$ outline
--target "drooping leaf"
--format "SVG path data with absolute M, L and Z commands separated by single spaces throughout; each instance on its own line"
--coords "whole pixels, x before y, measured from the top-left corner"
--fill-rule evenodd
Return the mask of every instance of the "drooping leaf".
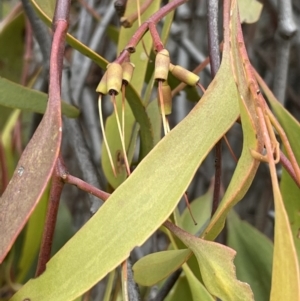
M 261 154 L 263 147 L 262 136 L 259 130 L 258 120 L 255 108 L 254 98 L 249 89 L 248 80 L 245 75 L 243 60 L 239 51 L 239 46 L 236 39 L 238 24 L 237 11 L 235 10 L 229 18 L 230 12 L 226 12 L 226 19 L 224 20 L 225 34 L 229 36 L 231 42 L 231 46 L 230 50 L 232 59 L 232 71 L 236 79 L 239 92 L 240 115 L 241 117 L 243 133 L 243 150 L 229 185 L 217 210 L 205 231 L 203 237 L 210 240 L 214 240 L 220 232 L 223 229 L 227 214 L 236 203 L 241 200 L 249 188 L 255 175 L 260 162 L 252 157 L 250 150 L 255 150 Z M 230 36 L 229 33 L 229 27 L 230 29 Z
M 57 52 L 63 50 L 58 48 L 53 47 L 51 55 L 49 92 L 49 99 L 45 114 L 36 131 L 24 150 L 13 175 L 0 200 L 0 235 L 1 239 L 0 244 L 0 264 L 8 252 L 36 206 L 41 197 L 52 174 L 59 153 L 62 134 L 61 105 L 60 98 L 60 83 L 59 79 L 60 75 L 55 72 L 57 67 Z M 53 38 L 57 40 L 57 34 L 55 33 Z M 64 37 L 62 32 L 60 39 Z M 22 197 L 22 202 L 19 201 Z
M 265 144 L 267 151 L 267 156 L 270 170 L 275 208 L 275 222 L 274 245 L 272 280 L 271 296 L 270 300 L 273 301 L 286 299 L 295 301 L 300 299 L 300 285 L 299 264 L 293 239 L 291 228 L 289 224 L 288 216 L 285 208 L 279 186 L 274 159 L 272 155 L 272 147 L 266 124 L 267 116 L 262 116 L 265 115 L 263 105 L 258 101 L 258 112 L 261 112 L 260 117 L 265 119 L 260 120 L 261 128 L 257 133 L 264 138 L 257 138 Z M 240 49 L 244 50 L 244 62 L 247 62 L 248 59 L 246 54 L 242 36 L 241 28 L 239 27 L 239 31 L 236 36 L 239 41 L 239 45 Z M 236 3 L 232 1 L 231 14 L 233 16 L 232 20 L 238 20 Z M 252 76 L 249 80 L 249 87 L 255 83 L 254 72 L 250 65 Z
M 299 263 L 300 245 L 298 236 L 300 221 L 298 214 L 299 206 L 297 195 L 299 195 L 299 189 L 287 173 L 286 171 L 283 171 L 281 186 L 281 192 L 279 191 L 274 195 L 275 205 L 275 240 L 274 259 L 273 263 L 274 269 L 274 275 L 272 279 L 272 300 L 280 300 L 284 294 L 291 300 L 296 300 L 300 298 L 300 286 Z M 280 123 L 285 131 L 296 158 L 297 162 L 300 162 L 299 145 L 298 136 L 300 128 L 298 123 L 284 107 L 278 102 L 273 94 L 257 73 L 256 77 L 262 89 L 265 93 Z M 285 288 L 280 290 L 278 287 L 279 283 Z M 289 271 L 288 276 L 283 271 Z M 296 251 L 299 256 L 295 256 Z M 284 201 L 284 205 L 280 202 Z M 276 205 L 278 209 L 276 213 Z M 276 214 L 280 215 L 278 218 Z
M 228 57 L 223 60 L 220 70 L 206 92 L 202 99 L 184 120 L 171 131 L 165 138 L 161 140 L 123 184 L 118 187 L 108 200 L 97 212 L 52 259 L 48 262 L 46 270 L 41 276 L 28 282 L 12 297 L 10 301 L 18 301 L 28 297 L 33 301 L 43 300 L 70 301 L 82 294 L 128 257 L 131 250 L 145 241 L 168 217 L 174 209 L 185 191 L 199 166 L 214 145 L 234 123 L 239 113 L 236 87 L 232 77 L 228 76 L 230 69 Z M 82 275 L 83 269 L 85 274 L 84 279 Z M 179 174 L 181 181 L 177 181 Z
M 249 285 L 236 279 L 235 268 L 233 262 L 236 252 L 228 247 L 214 242 L 204 240 L 194 236 L 170 223 L 168 223 L 167 228 L 171 231 L 193 252 L 197 259 L 204 285 L 210 293 L 210 294 L 219 298 L 223 301 L 254 301 L 253 294 Z
M 228 233 L 228 238 L 227 242 L 228 246 L 234 249 L 237 253 L 235 261 L 237 276 L 239 280 L 249 283 L 253 291 L 254 295 L 256 301 L 262 301 L 269 300 L 271 288 L 272 262 L 273 254 L 273 244 L 269 239 L 248 223 L 239 219 L 238 215 L 232 210 L 228 215 L 227 219 Z
M 190 251 L 186 249 L 182 250 L 171 250 L 154 253 L 148 255 L 142 258 L 134 264 L 133 268 L 134 274 L 134 278 L 137 283 L 141 285 L 147 286 L 151 286 L 157 283 L 165 278 L 180 267 L 186 261 L 190 254 Z
M 262 79 L 257 73 L 256 77 L 270 104 L 277 118 L 284 130 L 288 138 L 290 144 L 299 165 L 300 159 L 300 146 L 299 139 L 300 127 L 299 123 L 280 103 L 275 97 L 271 91 Z M 293 236 L 294 241 L 298 256 L 298 260 L 300 260 L 300 241 L 299 237 L 300 221 L 300 215 L 297 213 L 300 212 L 300 203 L 299 201 L 300 191 L 298 187 L 294 182 L 294 181 L 288 174 L 284 169 L 282 173 L 281 184 L 281 191 L 287 213 L 288 213 L 290 224 L 292 230 Z
M 238 0 L 238 4 L 240 16 L 240 19 L 241 23 L 247 23 L 249 24 L 254 23 L 258 21 L 263 7 L 262 3 L 257 1 L 258 0 Z
M 47 94 L 34 90 L 25 87 L 12 82 L 4 78 L 0 78 L 0 105 L 11 108 L 18 108 L 18 109 L 30 111 L 38 113 L 45 113 L 47 105 Z M 62 109 L 62 113 L 68 117 L 73 118 L 78 117 L 80 112 L 77 108 L 62 101 L 61 105 Z

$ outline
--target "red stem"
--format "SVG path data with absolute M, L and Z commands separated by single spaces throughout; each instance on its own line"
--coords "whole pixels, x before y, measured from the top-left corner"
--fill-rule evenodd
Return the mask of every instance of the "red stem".
M 51 186 L 48 206 L 45 224 L 39 256 L 37 265 L 36 276 L 40 275 L 44 272 L 46 268 L 46 264 L 49 260 L 51 256 L 51 252 L 57 216 L 60 198 L 64 184 L 64 183 L 61 179 L 59 169 L 59 165 L 60 164 L 56 163 L 52 178 L 52 182 Z
M 1 140 L 0 138 L 0 172 L 1 182 L 0 191 L 1 195 L 2 193 L 5 189 L 8 184 L 9 180 L 9 177 L 7 163 L 5 155 L 5 151 Z
M 142 38 L 149 28 L 149 24 L 151 23 L 155 24 L 158 22 L 170 12 L 175 9 L 182 4 L 188 1 L 186 0 L 175 0 L 171 2 L 170 2 L 161 8 L 139 27 L 135 33 L 132 37 L 127 45 L 120 55 L 115 61 L 115 62 L 119 63 L 123 63 L 130 53 L 134 53 L 135 52 L 135 48 L 138 43 Z
M 53 20 L 53 29 L 54 33 L 51 50 L 50 65 L 49 99 L 48 106 L 52 107 L 52 111 L 55 115 L 60 114 L 60 110 L 61 103 L 60 99 L 62 70 L 65 45 L 65 39 L 68 27 L 68 18 L 71 0 L 58 0 L 56 3 L 56 7 Z M 60 170 L 65 167 L 62 166 L 62 162 L 59 157 L 55 164 L 52 176 L 52 183 L 50 191 L 50 195 L 43 236 L 36 273 L 36 276 L 40 275 L 46 268 L 46 264 L 50 258 L 52 244 L 56 221 L 59 202 L 64 183 L 61 179 L 60 174 Z M 58 120 L 60 128 L 61 126 L 61 116 Z
M 105 201 L 109 198 L 110 194 L 103 191 L 89 184 L 78 178 L 67 173 L 65 173 L 60 175 L 65 183 L 66 183 L 77 186 L 78 188 L 91 194 Z
M 288 158 L 284 155 L 284 154 L 280 149 L 280 161 L 282 165 L 286 170 L 292 178 L 298 187 L 300 188 L 300 184 L 295 173 L 292 165 Z

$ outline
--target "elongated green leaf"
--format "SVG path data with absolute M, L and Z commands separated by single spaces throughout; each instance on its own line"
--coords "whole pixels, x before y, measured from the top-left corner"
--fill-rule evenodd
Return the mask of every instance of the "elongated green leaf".
M 237 214 L 232 210 L 228 215 L 227 219 L 228 231 L 227 245 L 237 251 L 237 255 L 235 259 L 235 263 L 237 272 L 237 276 L 239 280 L 249 283 L 253 291 L 254 295 L 256 301 L 262 301 L 269 300 L 271 288 L 272 262 L 273 254 L 273 244 L 269 239 L 248 223 L 240 220 Z
M 27 275 L 33 263 L 34 259 L 37 255 L 41 244 L 41 240 L 42 236 L 44 223 L 46 215 L 47 203 L 49 195 L 49 189 L 46 189 L 41 199 L 30 218 L 27 225 L 23 244 L 21 253 L 21 257 L 18 264 L 18 269 L 19 273 L 17 277 L 18 282 L 22 283 Z
M 275 204 L 275 231 L 274 268 L 272 283 L 272 300 L 280 300 L 284 294 L 291 300 L 295 300 L 300 299 L 300 287 L 299 264 L 300 253 L 299 232 L 300 221 L 298 213 L 299 207 L 299 201 L 297 197 L 299 194 L 299 189 L 285 170 L 283 172 L 281 185 L 282 201 L 280 191 L 274 196 Z M 256 77 L 260 85 L 272 107 L 277 117 L 285 131 L 298 162 L 300 162 L 299 145 L 298 136 L 300 132 L 299 124 L 285 108 L 278 102 L 273 94 L 257 73 Z M 278 283 L 285 288 L 280 290 L 278 287 Z M 283 271 L 289 270 L 288 277 Z M 298 255 L 296 259 L 295 251 Z M 280 215 L 278 219 L 276 214 Z M 284 205 L 280 202 L 284 201 Z M 276 205 L 278 209 L 276 213 Z
M 153 144 L 155 145 L 160 141 L 161 137 L 162 124 L 161 123 L 161 116 L 159 107 L 157 101 L 154 101 L 150 102 L 146 109 L 152 126 L 153 136 Z
M 271 296 L 270 301 L 279 301 L 285 299 L 293 301 L 298 301 L 300 298 L 300 285 L 299 264 L 290 226 L 287 213 L 285 209 L 279 186 L 277 184 L 273 189 L 275 208 L 275 224 L 274 245 L 273 264 L 272 281 Z
M 186 264 L 183 267 L 187 280 L 188 281 L 192 296 L 192 300 L 195 301 L 215 301 L 215 297 L 214 299 L 210 293 L 209 295 L 209 293 L 205 287 L 196 277 L 188 267 Z
M 262 79 L 257 73 L 256 75 L 257 79 L 269 102 L 276 116 L 284 130 L 289 140 L 290 144 L 295 156 L 299 165 L 300 159 L 300 143 L 299 139 L 300 127 L 299 123 L 277 100 L 271 91 Z M 287 213 L 288 213 L 290 224 L 292 230 L 293 236 L 294 241 L 298 256 L 298 260 L 300 260 L 300 241 L 299 237 L 300 221 L 300 215 L 297 213 L 300 212 L 300 205 L 299 201 L 300 191 L 298 187 L 291 178 L 285 170 L 283 170 L 281 182 L 281 191 Z
M 45 113 L 47 105 L 47 101 L 48 95 L 44 93 L 21 86 L 6 79 L 0 77 L 0 105 L 5 106 L 11 108 L 17 108 L 22 110 L 26 110 L 38 113 Z M 68 117 L 74 118 L 79 116 L 79 110 L 75 107 L 64 102 L 61 103 L 62 109 L 62 113 Z
M 71 301 L 96 283 L 119 264 L 126 259 L 133 248 L 141 244 L 164 222 L 174 209 L 185 191 L 199 166 L 214 145 L 234 123 L 239 113 L 236 87 L 232 78 L 228 76 L 230 69 L 228 57 L 222 63 L 221 68 L 201 100 L 184 120 L 169 133 L 165 138 L 161 140 L 124 183 L 113 193 L 109 199 L 97 212 L 49 262 L 45 272 L 38 278 L 30 281 L 18 292 L 12 297 L 10 301 L 18 301 L 28 297 L 33 301 L 42 300 Z M 180 182 L 176 181 L 180 174 Z
M 241 116 L 243 133 L 243 149 L 237 165 L 230 183 L 219 206 L 210 223 L 204 233 L 203 237 L 210 240 L 214 240 L 223 228 L 227 214 L 236 203 L 241 200 L 249 188 L 259 165 L 259 161 L 253 158 L 250 151 L 251 149 L 261 153 L 263 148 L 262 138 L 259 129 L 258 121 L 255 109 L 255 103 L 248 87 L 248 81 L 245 75 L 243 60 L 239 51 L 239 46 L 236 39 L 237 34 L 238 22 L 237 12 L 236 8 L 231 15 L 230 20 L 229 19 L 229 12 L 227 12 L 227 17 L 225 20 L 225 35 L 226 33 L 226 28 L 230 29 L 230 36 L 231 46 L 230 50 L 232 59 L 232 72 L 234 72 L 239 92 L 240 116 Z
M 69 45 L 91 59 L 96 63 L 103 69 L 105 69 L 108 63 L 108 61 L 82 43 L 71 35 L 67 33 L 67 37 L 66 39 Z M 37 12 L 43 21 L 50 27 L 52 26 L 52 20 L 54 12 L 56 0 L 31 0 L 32 3 Z
M 249 285 L 245 283 L 236 280 L 235 269 L 233 262 L 236 252 L 228 247 L 214 242 L 204 240 L 194 236 L 170 223 L 166 226 L 193 252 L 197 259 L 204 284 L 207 289 L 212 295 L 217 297 L 224 301 L 254 301 L 253 294 Z
M 282 172 L 282 174 L 280 186 L 282 195 L 285 205 L 286 210 L 288 215 L 293 238 L 298 257 L 298 261 L 300 261 L 300 240 L 299 236 L 300 222 L 300 214 L 299 216 L 300 208 L 299 200 L 300 198 L 300 192 L 299 188 L 294 181 L 290 176 L 285 169 Z M 297 158 L 299 158 L 299 148 Z
M 142 258 L 133 266 L 134 276 L 135 281 L 139 284 L 146 286 L 151 286 L 157 283 L 165 278 L 180 267 L 186 261 L 190 254 L 190 251 L 186 249 L 182 250 L 172 250 L 159 252 L 150 254 Z

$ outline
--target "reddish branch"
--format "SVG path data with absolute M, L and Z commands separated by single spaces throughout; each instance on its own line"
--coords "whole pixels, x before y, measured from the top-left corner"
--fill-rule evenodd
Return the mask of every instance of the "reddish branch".
M 149 24 L 156 24 L 164 17 L 170 12 L 187 1 L 188 0 L 175 0 L 171 2 L 170 2 L 159 10 L 140 26 L 132 37 L 127 45 L 115 62 L 122 64 L 124 61 L 128 60 L 128 57 L 130 54 L 135 52 L 135 48 L 144 35 L 149 29 Z M 154 40 L 154 44 L 158 41 Z
M 61 86 L 61 81 L 65 43 L 65 39 L 68 27 L 68 19 L 71 0 L 57 0 L 53 23 L 53 29 L 54 33 L 51 51 L 50 66 L 49 93 L 49 100 L 48 105 L 53 107 L 52 108 L 56 114 L 60 112 L 61 100 L 60 102 Z M 50 192 L 50 196 L 42 241 L 36 273 L 36 276 L 40 275 L 46 268 L 46 264 L 50 258 L 52 244 L 58 209 L 59 201 L 64 183 L 61 180 L 59 174 L 60 165 L 58 164 L 60 161 L 58 158 L 52 177 L 52 183 Z M 60 128 L 61 126 L 61 116 L 58 120 Z

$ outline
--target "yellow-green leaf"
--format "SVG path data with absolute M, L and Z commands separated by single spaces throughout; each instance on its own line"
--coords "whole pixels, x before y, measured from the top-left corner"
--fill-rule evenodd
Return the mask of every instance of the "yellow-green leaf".
M 193 301 L 215 301 L 215 298 L 209 293 L 205 287 L 197 278 L 186 264 L 183 267 L 183 269 L 185 273 L 191 292 Z
M 151 286 L 157 283 L 165 278 L 180 267 L 188 258 L 190 254 L 190 250 L 184 249 L 182 250 L 173 250 L 163 251 L 155 253 L 150 254 L 142 258 L 134 264 L 133 268 L 134 274 L 134 278 L 137 283 L 141 285 L 147 286 Z
M 281 186 L 281 193 L 278 188 L 274 194 L 275 210 L 275 233 L 274 246 L 273 269 L 272 288 L 271 301 L 281 300 L 284 298 L 295 301 L 300 299 L 299 251 L 300 245 L 298 235 L 300 220 L 298 215 L 299 205 L 299 200 L 296 195 L 299 195 L 299 189 L 288 176 L 284 170 Z M 299 147 L 299 123 L 282 106 L 276 99 L 274 95 L 260 77 L 256 75 L 258 81 L 262 89 L 265 93 L 278 119 L 285 131 L 298 162 L 300 162 Z M 298 255 L 295 253 L 297 248 Z
M 48 95 L 44 93 L 31 89 L 25 87 L 12 82 L 4 78 L 0 78 L 0 105 L 11 108 L 17 108 L 21 110 L 24 110 L 43 114 L 46 111 Z M 77 108 L 64 102 L 61 102 L 62 113 L 68 117 L 75 118 L 79 116 L 80 112 Z
M 167 227 L 193 252 L 197 259 L 204 285 L 210 293 L 223 301 L 254 301 L 253 294 L 249 285 L 236 279 L 235 268 L 233 262 L 236 252 L 228 247 L 214 242 L 204 240 L 194 236 L 186 232 L 172 224 L 168 223 Z
M 241 23 L 247 23 L 249 24 L 257 22 L 261 14 L 262 9 L 263 7 L 262 3 L 261 3 L 256 0 L 238 0 L 239 11 L 240 15 L 240 19 Z

